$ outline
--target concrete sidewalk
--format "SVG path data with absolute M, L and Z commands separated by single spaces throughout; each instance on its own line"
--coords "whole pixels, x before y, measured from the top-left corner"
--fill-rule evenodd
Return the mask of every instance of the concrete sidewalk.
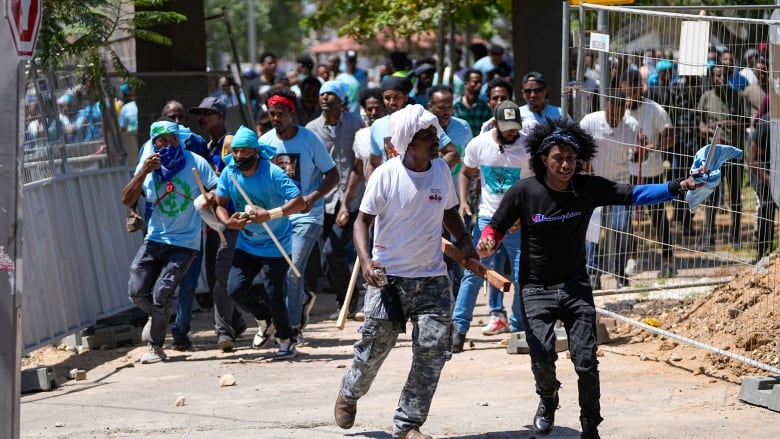
M 391 438 L 393 412 L 411 363 L 409 335 L 403 336 L 383 366 L 369 394 L 359 401 L 356 425 L 350 430 L 339 430 L 333 419 L 333 408 L 342 375 L 352 356 L 352 344 L 358 337 L 359 322 L 349 322 L 343 332 L 336 329 L 334 321 L 323 320 L 335 307 L 334 296 L 323 296 L 318 299 L 312 323 L 304 333 L 309 345 L 300 348 L 297 360 L 271 361 L 275 349 L 251 350 L 252 327 L 240 341 L 235 353 L 218 352 L 210 312 L 198 313 L 193 321 L 195 350 L 187 353 L 168 350 L 170 361 L 146 366 L 136 362 L 146 347 L 117 348 L 118 358 L 89 370 L 87 381 L 68 381 L 53 391 L 22 395 L 21 431 L 24 438 L 249 438 Z M 694 376 L 689 370 L 657 361 L 640 361 L 635 346 L 603 345 L 601 358 L 602 408 L 605 420 L 600 429 L 603 438 L 753 438 L 776 436 L 780 414 L 745 404 L 736 398 L 740 386 L 704 375 Z M 475 344 L 446 364 L 427 423 L 421 430 L 438 438 L 534 438 L 530 425 L 537 402 L 527 355 L 508 355 L 497 337 L 484 337 L 479 332 L 488 312 L 480 303 L 470 335 Z M 576 374 L 564 352 L 558 362 L 559 379 L 563 384 L 555 429 L 548 438 L 579 438 Z M 229 373 L 234 375 L 238 383 L 231 387 L 218 387 L 219 377 Z M 175 406 L 178 397 L 185 397 L 186 405 Z

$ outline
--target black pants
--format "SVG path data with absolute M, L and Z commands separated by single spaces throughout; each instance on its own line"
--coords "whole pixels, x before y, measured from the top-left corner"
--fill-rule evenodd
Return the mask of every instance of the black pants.
M 335 291 L 339 308 L 343 305 L 351 275 L 350 262 L 351 257 L 347 257 L 347 248 L 351 245 L 353 237 L 353 227 L 358 211 L 350 212 L 350 219 L 344 227 L 340 227 L 335 223 L 336 215 L 332 214 L 326 214 L 323 229 L 324 244 L 322 250 L 323 267 L 331 286 Z M 356 308 L 359 294 L 353 294 L 349 306 L 349 312 L 354 312 Z M 338 210 L 340 204 L 336 206 Z
M 756 222 L 755 236 L 757 249 L 757 255 L 758 259 L 771 252 L 774 241 L 774 221 L 777 208 L 772 197 L 771 188 L 761 180 L 751 175 L 751 183 L 757 194 L 759 204 L 758 215 Z
M 578 377 L 579 403 L 582 417 L 600 422 L 600 385 L 597 356 L 596 323 L 596 312 L 591 288 L 586 277 L 581 282 L 568 282 L 564 285 L 549 286 L 527 285 L 522 287 L 523 311 L 523 323 L 530 352 L 532 369 L 536 385 L 536 392 L 543 398 L 552 397 L 561 384 L 556 377 L 556 361 L 558 356 L 555 350 L 555 338 L 554 328 L 558 320 L 563 322 L 567 334 L 571 359 Z

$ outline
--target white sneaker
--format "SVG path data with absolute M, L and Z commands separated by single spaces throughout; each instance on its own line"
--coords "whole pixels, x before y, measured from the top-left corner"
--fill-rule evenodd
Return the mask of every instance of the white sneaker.
M 147 321 L 142 330 L 141 337 L 142 344 L 143 343 L 148 343 L 149 341 L 151 328 L 152 320 L 150 316 Z
M 635 260 L 631 258 L 627 261 L 625 268 L 624 273 L 627 276 L 631 276 L 637 273 L 637 265 Z
M 255 349 L 260 349 L 264 348 L 275 333 L 275 328 L 272 322 L 266 321 L 257 320 L 258 324 L 258 331 L 255 335 L 253 339 L 252 347 Z
M 141 364 L 150 364 L 164 361 L 168 358 L 161 346 L 157 347 L 150 344 L 148 347 L 148 351 L 141 357 Z
M 481 333 L 487 336 L 496 335 L 502 333 L 506 333 L 510 332 L 510 330 L 506 316 L 504 313 L 492 313 L 490 320 L 486 326 L 482 329 Z

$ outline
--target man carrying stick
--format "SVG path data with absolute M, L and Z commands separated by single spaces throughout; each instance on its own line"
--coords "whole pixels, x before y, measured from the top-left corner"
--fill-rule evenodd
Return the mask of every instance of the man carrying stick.
M 411 105 L 394 113 L 389 122 L 392 143 L 401 155 L 389 160 L 377 170 L 368 183 L 355 225 L 354 239 L 363 275 L 369 286 L 364 307 L 366 319 L 360 330 L 362 337 L 355 345 L 355 356 L 343 379 L 334 410 L 336 422 L 341 428 L 348 429 L 354 424 L 357 400 L 367 393 L 377 373 L 410 318 L 413 326 L 412 338 L 414 359 L 394 417 L 393 438 L 420 439 L 431 438 L 418 430 L 426 420 L 445 360 L 451 357 L 450 335 L 451 327 L 452 292 L 443 257 L 440 235 L 442 223 L 452 235 L 460 237 L 458 244 L 464 251 L 466 257 L 477 257 L 457 208 L 457 199 L 448 166 L 444 160 L 439 159 L 438 138 L 439 125 L 435 116 L 418 105 Z M 368 230 L 375 219 L 373 254 L 369 249 Z
M 286 253 L 290 253 L 292 238 L 290 221 L 285 216 L 301 209 L 304 205 L 303 197 L 294 182 L 277 166 L 268 161 L 276 153 L 272 147 L 259 143 L 255 132 L 241 125 L 234 137 L 232 147 L 233 160 L 221 173 L 216 193 L 217 216 L 230 230 L 240 230 L 228 276 L 227 288 L 229 296 L 243 309 L 253 315 L 258 322 L 260 334 L 266 334 L 271 322 L 275 327 L 279 348 L 274 359 L 290 359 L 296 356 L 295 342 L 286 307 L 284 285 L 288 264 L 274 241 L 278 240 Z M 260 271 L 264 273 L 263 282 L 267 297 L 260 297 L 260 291 L 251 284 Z M 238 211 L 229 216 L 226 206 L 231 200 Z M 243 198 L 245 192 L 250 199 L 251 204 Z

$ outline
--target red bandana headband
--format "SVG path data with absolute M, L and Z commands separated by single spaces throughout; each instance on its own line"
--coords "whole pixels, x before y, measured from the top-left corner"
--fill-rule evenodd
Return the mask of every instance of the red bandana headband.
M 295 105 L 293 101 L 283 96 L 277 95 L 273 95 L 268 100 L 268 105 L 271 106 L 279 104 L 283 105 L 287 107 L 292 111 L 296 110 L 295 109 Z

